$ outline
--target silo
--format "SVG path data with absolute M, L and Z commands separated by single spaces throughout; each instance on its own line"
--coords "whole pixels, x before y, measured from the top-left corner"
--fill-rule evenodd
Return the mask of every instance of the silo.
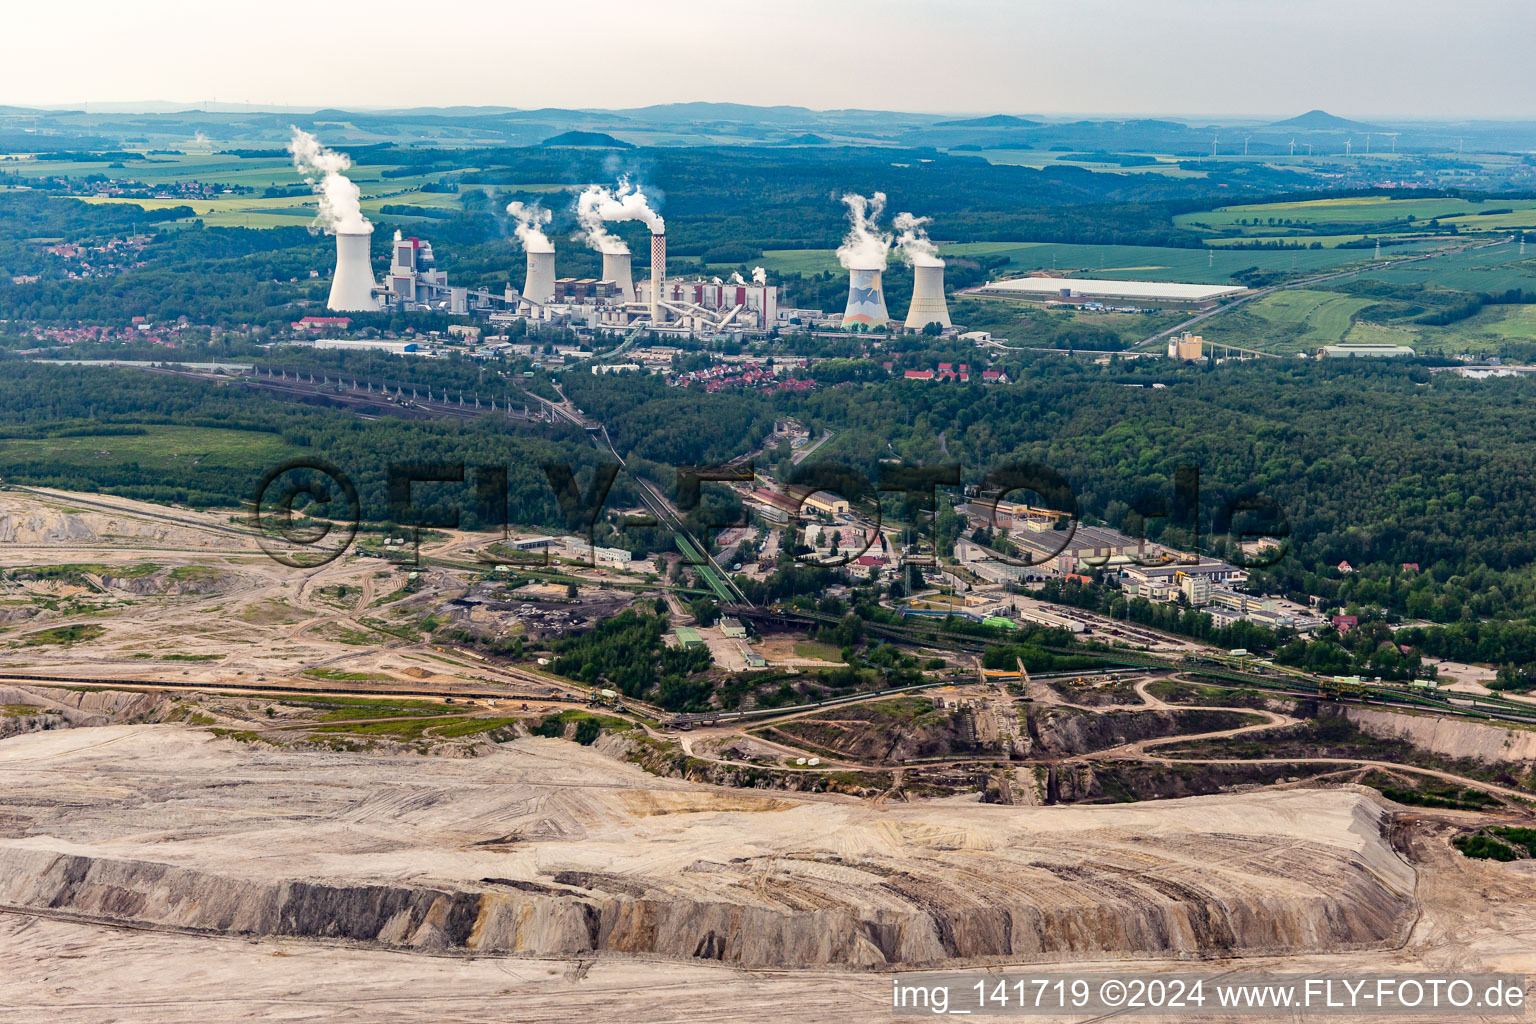
M 842 322 L 845 328 L 856 325 L 868 327 L 884 326 L 889 319 L 883 294 L 881 269 L 851 269 L 850 274 L 850 284 L 848 301 Z
M 555 270 L 555 254 L 552 248 L 546 251 L 529 249 L 526 254 L 526 273 L 523 297 L 532 302 L 543 304 L 550 302 L 554 298 L 556 277 Z
M 913 265 L 914 285 L 912 300 L 905 322 L 905 327 L 912 330 L 921 330 L 930 323 L 937 323 L 944 328 L 950 328 L 952 324 L 948 313 L 943 281 L 944 265 L 942 259 L 929 263 L 918 263 Z
M 332 311 L 345 312 L 374 311 L 381 307 L 373 293 L 375 285 L 370 263 L 370 246 L 371 232 L 336 232 L 337 260 L 327 307 Z
M 628 302 L 636 301 L 631 269 L 631 255 L 627 247 L 619 251 L 603 253 L 603 265 L 602 280 L 612 282 L 616 286 L 623 301 Z

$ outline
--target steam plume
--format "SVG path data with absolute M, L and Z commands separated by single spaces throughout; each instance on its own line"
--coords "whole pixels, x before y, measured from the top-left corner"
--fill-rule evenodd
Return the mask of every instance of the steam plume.
M 518 201 L 511 201 L 505 211 L 516 220 L 515 232 L 526 252 L 553 252 L 554 248 L 541 226 L 549 223 L 552 218 L 552 212 L 537 205 L 528 205 Z
M 907 212 L 896 214 L 893 223 L 898 233 L 895 244 L 904 262 L 912 266 L 943 266 L 943 261 L 938 255 L 937 248 L 928 236 L 926 226 L 931 222 L 931 218 L 919 217 Z
M 577 200 L 577 216 L 582 233 L 589 245 L 600 252 L 613 253 L 628 252 L 627 245 L 619 238 L 608 232 L 605 226 L 606 222 L 643 221 L 654 234 L 663 234 L 665 230 L 664 219 L 651 208 L 645 195 L 627 179 L 621 179 L 615 191 L 594 184 L 583 191 Z
M 843 195 L 842 200 L 847 205 L 850 229 L 836 253 L 840 263 L 846 269 L 884 269 L 892 239 L 890 234 L 879 230 L 878 221 L 885 207 L 886 194 L 877 191 L 870 197 L 854 194 Z
M 730 278 L 730 282 L 733 284 L 741 285 L 745 284 L 745 280 L 739 272 L 733 271 Z M 716 282 L 718 283 L 719 279 L 717 277 Z
M 765 269 L 760 266 L 753 268 L 752 275 L 752 279 L 755 284 L 762 285 L 766 284 L 767 276 Z
M 324 147 L 315 136 L 291 125 L 292 136 L 288 148 L 293 157 L 295 169 L 306 179 L 319 199 L 319 212 L 314 223 L 325 230 L 338 233 L 369 233 L 374 227 L 362 214 L 360 207 L 360 190 L 344 173 L 351 165 L 350 157 Z

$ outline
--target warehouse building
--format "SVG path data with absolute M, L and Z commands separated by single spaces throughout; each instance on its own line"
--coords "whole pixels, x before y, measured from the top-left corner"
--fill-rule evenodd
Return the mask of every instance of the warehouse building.
M 999 280 L 968 290 L 966 294 L 1058 304 L 1079 305 L 1108 302 L 1130 304 L 1138 307 L 1207 309 L 1213 307 L 1223 298 L 1245 291 L 1241 286 L 1206 285 L 1171 282 L 1123 281 L 1077 278 L 1037 277 Z
M 1324 346 L 1318 349 L 1318 358 L 1403 358 L 1416 356 L 1415 350 L 1408 346 L 1384 344 L 1341 344 Z

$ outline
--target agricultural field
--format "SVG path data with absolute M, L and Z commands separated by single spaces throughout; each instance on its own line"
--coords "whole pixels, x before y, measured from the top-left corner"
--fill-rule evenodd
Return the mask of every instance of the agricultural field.
M 1507 350 L 1511 343 L 1536 343 L 1536 305 L 1500 305 L 1486 308 L 1474 316 L 1450 325 L 1436 326 L 1400 322 L 1382 323 L 1363 320 L 1354 323 L 1344 339 L 1350 343 L 1398 344 L 1409 345 L 1422 354 L 1458 355 L 1463 354 L 1498 354 Z
M 1478 203 L 1456 198 L 1396 199 L 1384 196 L 1338 198 L 1227 207 L 1175 216 L 1175 223 L 1182 227 L 1235 233 L 1275 235 L 1275 229 L 1290 226 L 1309 229 L 1321 226 L 1419 223 L 1438 218 L 1444 223 L 1456 222 L 1461 230 L 1501 230 L 1513 226 L 1536 226 L 1536 200 L 1488 200 Z M 1492 214 L 1493 210 L 1512 211 L 1507 214 Z M 1491 211 L 1488 217 L 1478 216 L 1485 211 Z
M 1507 242 L 1483 248 L 1475 248 L 1438 256 L 1431 260 L 1384 268 L 1362 275 L 1362 280 L 1376 279 L 1396 284 L 1413 284 L 1475 292 L 1502 292 L 1511 289 L 1536 290 L 1536 241 L 1525 254 L 1517 242 Z
M 1207 177 L 1206 172 L 1186 169 L 1179 166 L 1179 158 L 1159 155 L 1156 163 L 1128 166 L 1117 163 L 1059 159 L 1069 154 L 1026 149 L 987 149 L 979 151 L 972 150 L 948 151 L 957 155 L 979 156 L 993 164 L 1030 167 L 1037 169 L 1051 167 L 1075 167 L 1102 173 L 1119 174 L 1156 174 L 1168 177 L 1197 179 Z
M 1008 261 L 1003 273 L 1023 273 L 1046 270 L 1119 280 L 1177 281 L 1190 283 L 1229 284 L 1235 272 L 1256 267 L 1267 270 L 1307 272 L 1339 268 L 1372 259 L 1371 250 L 1343 249 L 1250 249 L 1246 250 L 1026 242 L 943 243 L 941 253 L 947 256 L 1004 256 Z M 772 273 L 800 273 L 841 272 L 834 251 L 829 249 L 766 250 L 759 262 Z
M 1209 341 L 1277 352 L 1310 352 L 1322 345 L 1336 343 L 1344 339 L 1354 325 L 1355 317 L 1363 310 L 1376 304 L 1374 300 L 1322 290 L 1288 289 L 1265 296 L 1202 325 L 1201 332 Z
M 59 176 L 78 178 L 99 174 L 138 181 L 150 186 L 169 186 L 181 181 L 196 181 L 219 186 L 241 186 L 257 190 L 256 194 L 219 195 L 206 198 L 178 198 L 78 197 L 83 202 L 95 204 L 132 203 L 149 210 L 188 206 L 207 226 L 264 228 L 303 225 L 314 219 L 318 208 L 313 195 L 267 196 L 260 194 L 269 187 L 293 188 L 304 184 L 287 158 L 242 158 L 222 153 L 192 153 L 173 155 L 156 154 L 147 160 L 110 165 L 99 162 L 0 160 L 0 171 L 28 178 Z M 439 181 L 447 172 L 441 171 L 398 177 L 383 177 L 389 165 L 358 165 L 347 173 L 363 194 L 362 210 L 370 217 L 381 218 L 384 205 L 404 205 L 455 211 L 462 209 L 460 193 L 422 191 L 422 186 Z M 555 192 L 570 186 L 556 183 L 537 182 L 515 185 L 519 192 Z M 389 214 L 389 220 L 424 222 L 428 219 Z M 471 190 L 490 186 L 467 186 Z

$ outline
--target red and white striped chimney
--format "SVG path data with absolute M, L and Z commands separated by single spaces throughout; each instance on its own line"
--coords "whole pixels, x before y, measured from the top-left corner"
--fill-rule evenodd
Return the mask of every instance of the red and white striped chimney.
M 651 321 L 653 325 L 660 323 L 660 303 L 662 288 L 666 278 L 666 236 L 662 233 L 653 233 L 651 237 Z

